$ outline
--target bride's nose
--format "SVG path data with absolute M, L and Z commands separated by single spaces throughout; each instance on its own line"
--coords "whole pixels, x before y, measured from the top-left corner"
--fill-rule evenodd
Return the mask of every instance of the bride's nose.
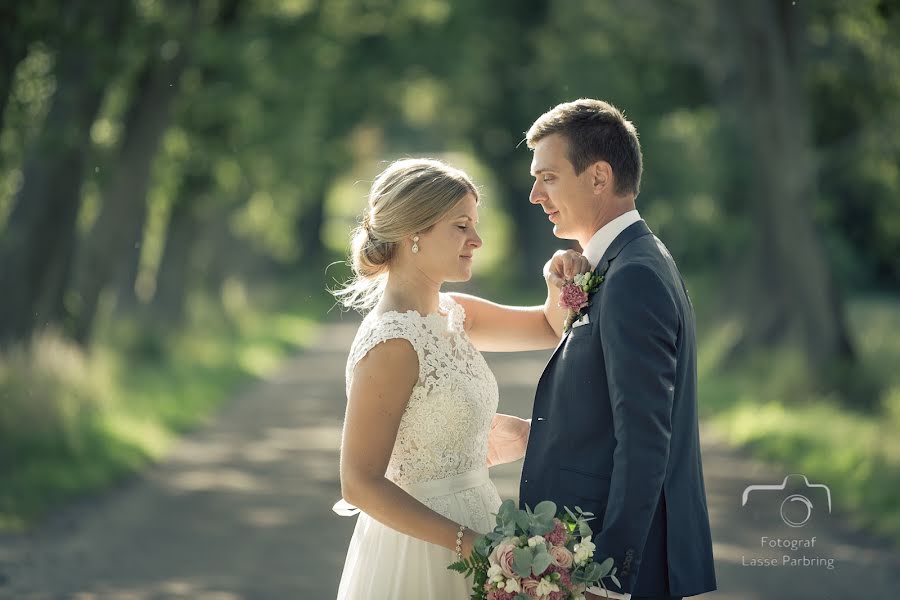
M 477 234 L 479 233 L 474 233 L 472 238 L 469 241 L 469 245 L 475 248 L 480 248 L 483 243 L 482 238 Z

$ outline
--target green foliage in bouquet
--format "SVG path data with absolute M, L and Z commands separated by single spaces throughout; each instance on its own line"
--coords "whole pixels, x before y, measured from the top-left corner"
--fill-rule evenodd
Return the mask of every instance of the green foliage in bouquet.
M 548 582 L 561 583 L 560 573 L 548 573 L 549 567 L 555 563 L 550 551 L 551 547 L 566 548 L 574 557 L 574 562 L 569 569 L 571 582 L 581 589 L 595 585 L 605 587 L 602 582 L 606 577 L 619 586 L 613 559 L 609 557 L 599 564 L 591 560 L 594 547 L 590 540 L 593 533 L 588 522 L 595 517 L 576 506 L 574 512 L 566 506 L 562 512 L 558 512 L 556 504 L 550 501 L 542 501 L 533 510 L 526 506 L 525 510 L 518 510 L 512 500 L 505 500 L 496 515 L 496 526 L 492 531 L 477 539 L 470 557 L 452 563 L 448 568 L 473 579 L 472 600 L 487 600 L 492 584 L 503 585 L 504 578 L 496 574 L 493 579 L 488 575 L 491 568 L 499 570 L 490 555 L 502 544 L 512 545 L 511 569 L 522 582 L 527 578 L 547 578 Z M 515 599 L 529 600 L 529 596 L 519 589 Z M 555 537 L 557 542 L 551 543 L 542 536 Z M 565 535 L 563 541 L 559 528 L 560 524 Z

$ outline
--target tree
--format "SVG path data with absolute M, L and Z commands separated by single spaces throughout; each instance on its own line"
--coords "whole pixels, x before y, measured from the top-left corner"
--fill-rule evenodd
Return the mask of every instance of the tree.
M 49 314 L 61 296 L 67 278 L 76 238 L 75 225 L 81 201 L 81 189 L 92 124 L 98 112 L 105 88 L 117 65 L 116 48 L 129 14 L 128 3 L 114 3 L 113 7 L 79 4 L 66 5 L 61 16 L 63 29 L 57 51 L 56 90 L 40 139 L 25 158 L 23 185 L 15 200 L 6 231 L 0 242 L 0 287 L 5 293 L 0 299 L 0 343 L 26 339 L 40 324 L 54 321 L 57 315 Z
M 750 154 L 754 175 L 749 182 L 752 187 L 752 213 L 757 234 L 751 255 L 750 276 L 744 279 L 747 320 L 743 345 L 753 347 L 773 345 L 786 341 L 799 342 L 814 366 L 825 369 L 854 358 L 840 294 L 810 207 L 819 194 L 808 107 L 803 86 L 803 60 L 805 45 L 802 9 L 795 3 L 782 0 L 759 2 L 730 5 L 718 13 L 723 53 L 717 69 L 710 71 L 715 77 L 725 111 Z
M 107 285 L 117 280 L 129 265 L 130 249 L 142 238 L 146 211 L 146 198 L 150 183 L 151 168 L 161 139 L 169 124 L 170 107 L 180 88 L 180 78 L 189 59 L 190 45 L 197 27 L 198 0 L 192 0 L 179 12 L 179 6 L 171 6 L 168 14 L 173 23 L 170 31 L 165 31 L 147 56 L 136 80 L 131 103 L 124 121 L 124 134 L 118 155 L 112 167 L 112 177 L 104 191 L 100 215 L 91 232 L 83 241 L 78 251 L 73 280 L 77 301 L 77 311 L 72 317 L 70 333 L 75 340 L 84 345 L 89 341 L 95 318 L 100 294 Z

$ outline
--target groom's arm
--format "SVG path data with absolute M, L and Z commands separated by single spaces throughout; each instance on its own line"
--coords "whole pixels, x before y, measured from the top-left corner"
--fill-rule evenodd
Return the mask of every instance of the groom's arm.
M 600 532 L 596 539 L 598 560 L 611 555 L 614 559 L 622 589 L 617 591 L 631 593 L 639 570 L 650 525 L 659 500 L 668 462 L 676 367 L 677 339 L 680 319 L 674 301 L 658 275 L 649 267 L 639 264 L 628 264 L 621 267 L 605 281 L 599 323 L 616 439 L 608 503 Z

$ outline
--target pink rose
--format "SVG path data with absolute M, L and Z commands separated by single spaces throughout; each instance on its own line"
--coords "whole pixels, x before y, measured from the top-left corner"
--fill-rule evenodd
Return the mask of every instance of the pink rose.
M 517 577 L 513 568 L 514 555 L 513 552 L 516 547 L 511 544 L 499 544 L 492 553 L 489 559 L 493 564 L 497 564 L 501 568 L 503 575 L 507 578 Z
M 526 578 L 521 581 L 522 592 L 532 598 L 538 599 L 537 589 L 539 582 L 537 579 L 531 578 Z
M 563 546 L 554 546 L 550 548 L 549 553 L 553 561 L 553 564 L 564 569 L 569 569 L 573 564 L 574 558 L 571 552 Z
M 562 289 L 560 294 L 559 305 L 562 308 L 578 311 L 588 305 L 588 294 L 582 290 L 581 287 L 573 283 L 567 283 Z

